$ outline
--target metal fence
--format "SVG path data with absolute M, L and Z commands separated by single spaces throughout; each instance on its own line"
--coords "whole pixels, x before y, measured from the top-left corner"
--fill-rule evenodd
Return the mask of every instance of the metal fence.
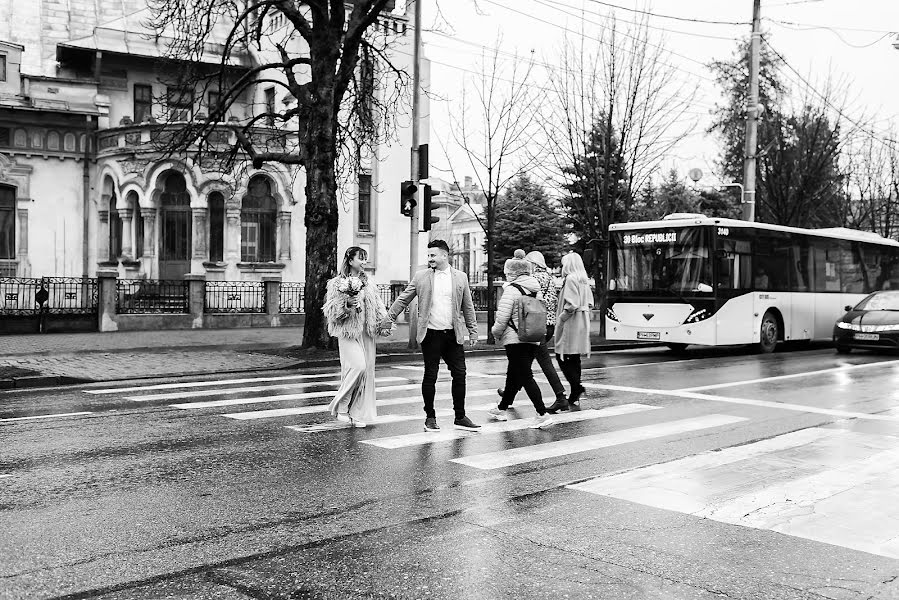
M 39 278 L 22 278 L 0 277 L 0 314 L 8 315 L 57 314 L 92 314 L 97 312 L 99 296 L 97 280 L 88 278 L 47 277 Z
M 116 285 L 116 312 L 124 314 L 183 314 L 189 312 L 189 291 L 187 282 L 180 280 L 158 280 L 138 279 L 136 280 L 117 280 Z
M 248 282 L 205 282 L 204 312 L 209 313 L 262 313 L 266 312 L 265 288 L 262 282 Z
M 279 312 L 284 313 L 303 313 L 305 309 L 304 300 L 304 283 L 292 282 L 280 282 Z

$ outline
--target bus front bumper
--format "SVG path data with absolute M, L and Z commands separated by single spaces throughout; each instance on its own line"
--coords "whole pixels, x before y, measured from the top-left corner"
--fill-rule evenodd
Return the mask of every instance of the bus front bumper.
M 605 316 L 606 334 L 606 339 L 611 340 L 642 341 L 654 341 L 663 343 L 682 344 L 716 345 L 716 340 L 714 318 L 694 323 L 680 325 L 673 327 L 651 327 L 625 324 Z

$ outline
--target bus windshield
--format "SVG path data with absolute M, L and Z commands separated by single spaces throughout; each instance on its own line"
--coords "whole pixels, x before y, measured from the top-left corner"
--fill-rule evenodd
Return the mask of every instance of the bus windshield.
M 691 227 L 687 228 L 655 229 L 611 232 L 610 275 L 611 288 L 620 291 L 642 292 L 665 291 L 681 294 L 686 293 L 710 293 L 714 291 L 712 276 L 712 264 L 710 259 L 711 229 L 707 227 Z

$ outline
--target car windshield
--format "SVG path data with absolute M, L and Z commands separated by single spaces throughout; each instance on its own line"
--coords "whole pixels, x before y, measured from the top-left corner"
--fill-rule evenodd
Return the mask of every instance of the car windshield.
M 713 292 L 711 262 L 709 258 L 709 229 L 705 227 L 692 227 L 635 231 L 618 231 L 612 233 L 611 278 L 615 283 L 613 288 L 622 291 L 666 291 L 670 293 L 699 292 Z
M 856 310 L 895 310 L 899 311 L 899 291 L 891 291 L 889 292 L 879 292 L 871 295 L 865 299 L 856 306 Z

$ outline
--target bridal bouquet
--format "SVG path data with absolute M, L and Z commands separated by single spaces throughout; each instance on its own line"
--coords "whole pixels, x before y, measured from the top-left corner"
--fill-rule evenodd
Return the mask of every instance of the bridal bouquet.
M 347 296 L 355 298 L 358 295 L 365 285 L 362 279 L 356 276 L 350 276 L 342 278 L 338 283 L 337 290 Z M 361 304 L 357 304 L 355 308 L 357 313 L 362 311 L 362 307 Z

